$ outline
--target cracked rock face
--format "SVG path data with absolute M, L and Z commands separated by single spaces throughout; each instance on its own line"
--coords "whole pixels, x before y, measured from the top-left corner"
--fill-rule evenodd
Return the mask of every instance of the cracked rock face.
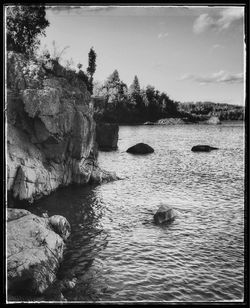
M 60 65 L 49 66 L 34 60 L 26 60 L 23 55 L 9 52 L 7 62 L 7 182 L 8 190 L 14 198 L 31 202 L 40 197 L 49 193 L 59 187 L 72 183 L 85 184 L 89 182 L 93 170 L 97 168 L 97 149 L 95 139 L 95 123 L 93 119 L 93 112 L 90 102 L 90 95 L 84 83 L 79 79 L 75 73 L 70 73 L 64 69 L 59 69 Z
M 56 272 L 63 256 L 63 252 L 65 245 L 62 235 L 65 239 L 69 236 L 70 228 L 68 221 L 62 216 L 56 217 L 44 218 L 31 214 L 28 210 L 14 209 L 8 209 L 7 226 L 7 262 L 8 294 L 19 294 L 27 291 L 34 294 L 42 294 L 56 278 Z

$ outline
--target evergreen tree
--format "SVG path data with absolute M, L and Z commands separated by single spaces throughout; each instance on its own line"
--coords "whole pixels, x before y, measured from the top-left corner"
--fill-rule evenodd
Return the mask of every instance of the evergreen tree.
M 93 79 L 93 76 L 96 70 L 96 54 L 92 46 L 91 48 L 88 55 L 88 65 L 87 72 L 91 79 L 92 77 Z
M 130 87 L 130 92 L 133 96 L 133 94 L 138 94 L 139 96 L 140 92 L 140 86 L 139 81 L 137 75 L 135 75 L 133 82 Z
M 96 70 L 96 54 L 92 46 L 91 48 L 88 55 L 88 64 L 87 73 L 89 77 L 89 82 L 90 86 L 89 90 L 92 95 L 93 93 L 93 76 Z

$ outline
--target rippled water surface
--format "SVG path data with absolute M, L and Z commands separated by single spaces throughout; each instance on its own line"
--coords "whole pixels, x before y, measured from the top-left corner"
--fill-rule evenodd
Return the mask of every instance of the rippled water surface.
M 99 186 L 77 187 L 64 188 L 37 203 L 37 210 L 48 210 L 49 214 L 63 214 L 69 221 L 72 227 L 72 234 L 67 245 L 64 261 L 58 273 L 59 280 L 74 275 L 79 279 L 74 289 L 64 294 L 67 299 L 73 301 L 172 301 L 176 302 L 197 301 L 239 301 L 243 300 L 244 198 L 244 128 L 242 123 L 229 123 L 216 126 L 195 125 L 157 126 L 120 126 L 118 150 L 114 152 L 100 152 L 99 159 L 100 165 L 107 170 L 114 171 L 124 179 Z M 160 227 L 153 223 L 153 214 L 162 202 L 176 209 L 178 216 L 172 224 Z M 146 142 L 155 149 L 155 153 L 145 156 L 136 156 L 126 153 L 126 149 L 138 142 Z M 209 153 L 191 153 L 191 147 L 198 144 L 208 144 L 220 149 Z

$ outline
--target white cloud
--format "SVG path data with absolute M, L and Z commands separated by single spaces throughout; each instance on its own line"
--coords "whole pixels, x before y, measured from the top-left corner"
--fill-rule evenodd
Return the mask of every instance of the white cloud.
M 244 9 L 240 7 L 235 7 L 233 8 L 229 8 L 225 9 L 221 12 L 221 16 L 217 22 L 218 26 L 222 29 L 226 29 L 227 28 L 231 25 L 231 23 L 237 20 L 243 19 L 244 13 Z
M 235 84 L 242 83 L 244 79 L 243 78 L 243 73 L 230 73 L 222 70 L 220 71 L 212 74 L 206 75 L 186 74 L 182 75 L 180 79 L 178 80 L 191 80 L 199 83 L 204 85 L 205 84 L 209 84 L 213 83 L 214 84 L 218 83 L 231 84 Z
M 215 44 L 212 46 L 212 50 L 213 49 L 223 48 L 223 46 L 219 44 Z
M 215 22 L 213 18 L 207 14 L 201 14 L 195 21 L 193 27 L 193 31 L 198 34 L 205 31 L 210 28 L 214 26 L 215 26 Z
M 166 31 L 165 33 L 159 33 L 158 35 L 158 39 L 161 39 L 167 37 L 169 35 Z
M 213 29 L 222 30 L 229 28 L 229 26 L 233 23 L 238 20 L 243 20 L 244 12 L 244 8 L 242 7 L 232 7 L 221 10 L 217 16 L 212 16 L 208 14 L 202 14 L 194 21 L 193 28 L 194 33 L 199 34 L 209 29 Z

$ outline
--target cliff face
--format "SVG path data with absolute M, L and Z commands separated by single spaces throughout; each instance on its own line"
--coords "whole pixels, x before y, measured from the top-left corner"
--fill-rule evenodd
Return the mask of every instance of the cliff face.
M 85 184 L 91 181 L 101 182 L 105 176 L 104 172 L 101 177 L 96 161 L 97 155 L 95 136 L 95 123 L 93 119 L 93 109 L 91 105 L 91 98 L 83 81 L 80 80 L 74 72 L 66 70 L 54 61 L 40 62 L 36 60 L 26 60 L 23 55 L 9 52 L 7 62 L 7 189 L 14 198 L 31 202 L 35 199 L 48 194 L 60 186 L 72 183 Z

